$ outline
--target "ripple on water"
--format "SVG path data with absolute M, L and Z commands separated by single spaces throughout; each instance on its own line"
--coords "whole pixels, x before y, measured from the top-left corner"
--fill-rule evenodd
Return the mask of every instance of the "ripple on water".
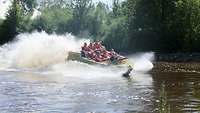
M 0 99 L 1 106 L 0 110 L 7 112 L 63 112 L 63 113 L 67 111 L 72 112 L 79 112 L 83 110 L 85 112 L 89 111 L 110 112 L 116 111 L 117 112 L 122 112 L 127 110 L 137 110 L 137 106 L 133 109 L 132 106 L 137 104 L 137 102 L 130 102 L 135 101 L 133 96 L 143 92 L 136 88 L 141 87 L 142 90 L 147 89 L 144 87 L 135 85 L 134 89 L 134 84 L 139 82 L 130 82 L 130 84 L 127 84 L 127 81 L 119 78 L 111 79 L 90 80 L 72 79 L 68 79 L 64 82 L 53 82 L 52 80 L 38 81 L 35 80 L 33 81 L 25 79 L 18 79 L 20 75 L 17 75 L 17 77 L 13 76 L 5 77 L 5 79 L 1 78 L 3 82 L 0 82 L 0 87 L 1 91 L 0 93 L 1 97 L 5 97 L 4 99 Z M 137 89 L 139 91 L 133 91 Z M 141 99 L 137 100 L 141 102 Z

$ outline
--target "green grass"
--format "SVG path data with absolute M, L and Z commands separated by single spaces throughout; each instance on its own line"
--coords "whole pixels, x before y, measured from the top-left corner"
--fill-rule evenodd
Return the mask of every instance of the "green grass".
M 163 82 L 162 85 L 160 92 L 159 90 L 160 97 L 159 100 L 159 113 L 170 113 L 170 107 L 168 103 L 167 94 L 165 90 L 165 86 Z

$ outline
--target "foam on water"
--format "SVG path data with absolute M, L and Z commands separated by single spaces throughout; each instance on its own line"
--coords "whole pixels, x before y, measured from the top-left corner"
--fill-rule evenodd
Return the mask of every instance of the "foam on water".
M 12 68 L 19 70 L 23 70 L 26 69 L 30 70 L 34 72 L 39 70 L 39 72 L 47 74 L 59 74 L 67 76 L 76 77 L 85 77 L 89 78 L 98 77 L 115 77 L 123 73 L 127 70 L 125 69 L 113 67 L 104 67 L 91 65 L 83 63 L 76 61 L 66 61 L 67 56 L 69 51 L 79 52 L 81 46 L 84 42 L 88 42 L 90 41 L 85 39 L 77 40 L 74 36 L 70 34 L 60 35 L 52 34 L 50 35 L 44 32 L 35 32 L 31 33 L 27 33 L 19 34 L 16 38 L 16 40 L 10 43 L 4 45 L 0 47 L 0 69 L 4 70 Z M 130 56 L 130 61 L 134 63 L 134 71 L 141 71 L 145 72 L 150 70 L 154 67 L 151 62 L 153 57 L 153 53 L 143 53 L 145 54 L 134 55 Z
M 104 68 L 103 66 L 91 65 L 87 64 L 76 61 L 68 61 L 68 62 L 64 64 L 60 64 L 54 65 L 52 66 L 51 73 L 62 73 L 60 74 L 68 77 L 83 78 L 87 79 L 100 78 L 104 77 L 109 78 L 117 77 L 121 75 L 128 69 L 123 68 L 109 67 L 105 66 Z
M 153 67 L 152 61 L 154 60 L 154 53 L 152 52 L 148 52 L 150 53 L 139 53 L 129 56 L 130 62 L 133 62 L 134 66 L 134 69 L 135 71 L 144 72 L 150 71 Z

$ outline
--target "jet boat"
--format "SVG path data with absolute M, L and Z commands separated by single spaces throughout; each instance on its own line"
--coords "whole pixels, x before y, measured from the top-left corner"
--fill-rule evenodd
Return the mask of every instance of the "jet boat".
M 121 68 L 119 67 L 126 68 L 127 68 L 127 71 L 121 75 L 123 75 L 123 77 L 130 77 L 130 75 L 129 75 L 133 69 L 133 64 L 130 64 L 129 60 L 127 60 L 129 59 L 123 56 L 118 57 L 120 58 L 111 59 L 113 60 L 109 59 L 105 60 L 106 61 L 98 62 L 92 59 L 86 57 L 82 57 L 81 53 L 75 52 L 70 52 L 69 51 L 68 56 L 66 60 L 78 61 L 81 62 L 93 65 L 108 66 L 115 66 Z

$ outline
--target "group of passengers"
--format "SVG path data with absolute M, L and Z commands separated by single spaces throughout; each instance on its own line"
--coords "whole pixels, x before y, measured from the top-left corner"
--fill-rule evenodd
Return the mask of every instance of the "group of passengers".
M 111 51 L 107 51 L 105 47 L 103 46 L 102 46 L 101 42 L 97 42 L 99 41 L 95 42 L 90 42 L 89 45 L 86 43 L 84 43 L 84 44 L 81 49 L 82 49 L 81 52 L 82 57 L 90 58 L 91 59 L 97 61 L 95 62 L 100 62 L 105 61 L 109 59 L 117 58 L 118 55 L 114 50 L 113 48 Z

